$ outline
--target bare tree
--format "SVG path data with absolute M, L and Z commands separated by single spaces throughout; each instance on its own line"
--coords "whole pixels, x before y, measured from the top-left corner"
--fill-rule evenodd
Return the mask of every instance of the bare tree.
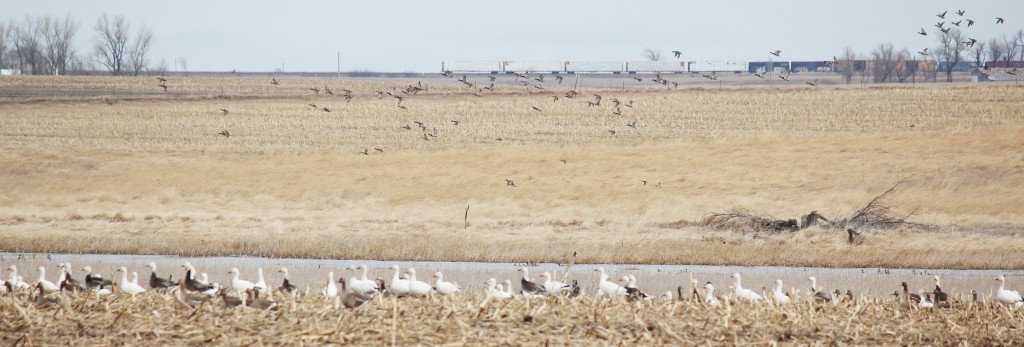
M 7 59 L 8 45 L 8 39 L 9 33 L 7 27 L 4 23 L 0 22 L 0 68 L 3 68 Z
M 946 75 L 947 82 L 953 82 L 952 73 L 955 67 L 962 59 L 962 53 L 966 48 L 966 44 L 963 43 L 963 36 L 961 31 L 956 28 L 951 28 L 947 31 L 937 30 L 936 32 L 939 44 L 935 53 L 939 59 L 944 60 L 946 63 L 944 71 Z
M 1018 51 L 1021 47 L 1018 42 L 1017 38 L 1009 36 L 1004 33 L 1002 36 L 1003 43 L 1003 47 L 1005 52 L 1004 57 L 1004 61 L 1008 63 L 1013 60 L 1014 56 L 1016 56 Z
M 175 59 L 176 65 L 177 66 L 183 71 L 186 77 L 188 76 L 188 65 L 187 58 L 183 56 L 180 56 Z
M 882 43 L 872 53 L 872 57 L 874 61 L 873 70 L 874 83 L 884 83 L 890 79 L 896 68 L 896 59 L 893 43 Z
M 127 63 L 129 71 L 133 76 L 139 75 L 148 65 L 148 54 L 152 40 L 152 31 L 146 26 L 141 26 L 131 45 L 129 46 Z
M 844 80 L 848 84 L 850 84 L 855 73 L 855 61 L 857 57 L 857 54 L 851 47 L 847 46 L 844 50 L 842 57 L 839 62 L 839 70 Z
M 126 52 L 128 48 L 129 34 L 129 25 L 123 15 L 118 15 L 112 21 L 105 12 L 98 19 L 94 29 L 99 36 L 95 42 L 95 50 L 96 58 L 100 65 L 104 66 L 112 75 L 121 75 L 125 67 Z
M 903 83 L 909 77 L 916 75 L 917 70 L 917 62 L 913 57 L 913 56 L 907 48 L 904 48 L 895 54 L 895 61 L 893 73 L 895 74 L 898 83 Z
M 645 48 L 644 51 L 644 57 L 651 61 L 660 61 L 662 60 L 661 51 L 656 51 L 650 48 Z
M 977 41 L 969 51 L 973 55 L 975 63 L 976 68 L 981 68 L 986 61 L 986 43 L 983 41 Z
M 80 25 L 69 14 L 62 18 L 44 16 L 40 21 L 40 27 L 45 45 L 44 56 L 48 63 L 50 68 L 55 74 L 66 73 L 67 67 L 74 54 L 71 45 Z
M 1018 61 L 1024 62 L 1024 29 L 1018 29 L 1014 36 L 1014 41 L 1016 46 L 1019 50 L 1017 55 L 1019 56 Z
M 1002 58 L 1006 51 L 1002 41 L 995 38 L 989 40 L 987 45 L 989 58 L 990 57 L 993 61 L 997 61 Z
M 36 74 L 41 73 L 42 64 L 38 64 L 42 59 L 40 56 L 41 37 L 36 20 L 27 16 L 21 25 L 14 25 L 12 21 L 12 34 L 11 38 L 13 42 L 14 48 L 19 69 L 24 73 Z

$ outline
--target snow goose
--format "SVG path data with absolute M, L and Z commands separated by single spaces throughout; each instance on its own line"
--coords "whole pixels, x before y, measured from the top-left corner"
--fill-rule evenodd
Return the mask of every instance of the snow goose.
M 425 282 L 419 281 L 416 278 L 416 271 L 412 268 L 405 270 L 409 277 L 409 281 L 410 293 L 415 296 L 425 296 L 429 295 L 433 288 L 432 286 Z
M 185 281 L 184 284 L 186 289 L 191 291 L 195 291 L 204 292 L 211 289 L 213 287 L 208 283 L 204 283 L 196 279 L 197 273 L 195 269 L 189 262 L 186 262 L 181 266 L 186 269 Z
M 503 281 L 504 288 L 503 289 L 500 283 L 498 286 L 499 290 L 503 290 L 508 294 L 508 298 L 509 297 L 515 296 L 514 295 L 512 287 L 512 281 L 509 279 L 507 279 Z
M 377 292 L 379 288 L 376 282 L 367 278 L 368 267 L 364 264 L 357 267 L 349 266 L 348 269 L 353 271 L 353 275 L 347 283 L 348 289 L 354 292 L 364 293 L 370 293 Z M 361 278 L 354 277 L 357 270 L 361 270 Z
M 941 288 L 940 283 L 940 278 L 937 274 L 935 277 L 934 275 L 935 288 L 933 292 L 934 298 L 935 303 L 940 303 L 948 301 L 948 294 L 944 292 Z
M 254 284 L 254 288 L 257 292 L 256 294 L 262 295 L 266 295 L 268 291 L 268 286 L 265 280 L 262 268 L 258 268 L 258 281 Z
M 647 294 L 636 287 L 636 277 L 632 275 L 628 275 L 624 276 L 625 282 L 624 288 L 626 292 L 627 298 L 634 300 L 645 300 L 652 298 Z
M 993 300 L 997 302 L 1013 306 L 1014 308 L 1024 306 L 1024 302 L 1021 295 L 1018 291 L 1006 290 L 1005 287 L 1005 278 L 1002 274 L 994 279 L 1000 283 Z
M 72 274 L 71 267 L 70 263 L 62 263 L 58 266 L 62 269 L 62 274 L 64 274 L 64 279 L 58 283 L 59 287 L 63 290 L 68 290 L 74 292 L 82 292 L 88 290 L 84 283 L 81 282 L 74 279 Z
M 662 295 L 662 299 L 666 301 L 673 301 L 673 295 L 672 291 L 667 291 Z
M 738 298 L 751 301 L 758 301 L 763 300 L 761 296 L 753 291 L 748 289 L 742 288 L 741 283 L 741 277 L 739 273 L 734 273 L 732 277 L 735 279 L 735 294 Z
M 196 280 L 197 283 L 206 286 L 210 285 L 209 278 L 207 273 L 204 272 L 199 274 L 197 279 Z
M 111 286 L 112 282 L 108 279 L 104 279 L 101 274 L 93 274 L 90 266 L 84 266 L 82 271 L 86 272 L 85 278 L 87 286 L 91 288 L 98 288 L 102 289 L 107 286 Z
M 45 267 L 40 266 L 38 269 L 39 273 L 39 277 L 36 283 L 38 285 L 47 292 L 54 292 L 59 291 L 59 287 L 52 282 L 45 279 Z
M 918 307 L 921 308 L 932 308 L 935 306 L 934 305 L 929 298 L 924 289 L 919 289 L 918 295 L 921 298 L 919 304 L 918 302 Z
M 714 295 L 714 287 L 710 281 L 706 283 L 705 288 L 704 302 L 710 306 L 715 307 L 719 306 L 720 302 Z
M 337 297 L 338 293 L 338 289 L 335 283 L 333 271 L 328 273 L 328 282 L 325 288 L 321 290 L 322 295 L 327 296 L 325 297 L 333 298 Z
M 407 295 L 410 293 L 410 282 L 406 279 L 402 279 L 400 276 L 400 267 L 397 265 L 392 265 L 391 268 L 394 271 L 392 279 L 390 291 L 395 295 L 400 295 L 398 296 Z
M 834 299 L 830 292 L 822 291 L 818 288 L 816 279 L 813 275 L 807 278 L 811 283 L 811 292 L 815 300 L 819 302 L 832 302 Z
M 288 270 L 286 267 L 282 267 L 278 272 L 283 273 L 283 281 L 282 285 L 278 288 L 281 292 L 286 294 L 297 293 L 297 289 L 294 285 L 290 283 Z
M 146 290 L 139 285 L 128 280 L 127 270 L 125 266 L 120 266 L 116 272 L 121 272 L 121 280 L 119 284 L 119 289 L 123 292 L 131 294 L 133 297 L 137 294 L 140 294 Z
M 620 286 L 614 282 L 608 281 L 609 277 L 606 273 L 603 267 L 599 267 L 594 271 L 599 273 L 599 283 L 597 296 L 606 295 L 613 298 L 617 296 L 620 292 Z
M 920 303 L 922 299 L 922 295 L 914 293 L 910 293 L 909 290 L 907 282 L 902 282 L 901 285 L 902 286 L 905 299 L 911 301 L 915 303 Z
M 543 294 L 545 291 L 544 287 L 530 280 L 528 276 L 529 274 L 529 269 L 526 267 L 522 267 L 517 271 L 523 273 L 523 276 L 521 280 L 521 285 L 524 296 L 528 294 L 532 296 Z
M 774 298 L 778 304 L 783 305 L 787 305 L 790 301 L 790 296 L 783 291 L 783 283 L 781 279 L 776 279 L 776 285 L 774 291 Z
M 436 271 L 434 275 L 435 281 L 434 289 L 439 293 L 445 295 L 452 295 L 458 293 L 460 290 L 458 284 L 450 282 L 443 281 L 443 275 L 440 271 Z
M 231 289 L 235 290 L 240 297 L 246 291 L 255 287 L 255 284 L 251 282 L 246 280 L 240 279 L 240 272 L 238 268 L 233 268 L 228 272 L 232 276 L 231 283 Z
M 15 265 L 11 265 L 7 268 L 10 273 L 9 278 L 7 282 L 11 290 L 28 290 L 32 288 L 32 286 L 26 282 L 19 276 L 18 277 L 17 268 Z
M 178 285 L 170 280 L 171 279 L 158 277 L 157 272 L 157 268 L 155 262 L 151 262 L 146 265 L 151 271 L 151 275 L 149 279 L 149 283 L 150 289 L 167 289 Z
M 552 281 L 552 274 L 548 272 L 544 272 L 541 274 L 541 278 L 544 279 L 543 284 L 543 288 L 545 293 L 549 295 L 559 294 L 566 291 L 571 290 L 570 286 L 564 283 L 557 281 Z
M 487 296 L 493 298 L 500 299 L 504 299 L 511 298 L 511 293 L 505 292 L 501 286 L 497 284 L 495 278 L 491 278 L 485 282 L 487 289 Z
M 343 279 L 339 279 L 338 283 L 341 283 L 342 287 L 343 296 L 341 298 L 341 303 L 347 308 L 354 308 L 360 306 L 366 302 L 373 299 L 372 293 L 375 292 L 369 292 L 372 294 L 366 294 L 356 291 L 352 291 L 347 288 L 347 283 Z

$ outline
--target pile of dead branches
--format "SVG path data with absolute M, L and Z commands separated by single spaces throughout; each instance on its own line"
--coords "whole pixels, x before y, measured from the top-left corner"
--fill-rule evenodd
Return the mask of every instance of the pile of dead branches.
M 702 219 L 701 225 L 714 228 L 720 230 L 738 230 L 748 228 L 758 232 L 770 231 L 771 232 L 777 232 L 787 230 L 794 231 L 799 229 L 799 225 L 795 219 L 784 220 L 775 218 L 770 216 L 763 216 L 755 214 L 745 209 L 740 209 L 722 213 L 711 213 Z
M 901 185 L 907 181 L 909 177 L 899 181 L 883 193 L 875 197 L 866 205 L 849 216 L 845 218 L 834 220 L 828 224 L 832 227 L 838 229 L 862 229 L 866 228 L 875 229 L 892 229 L 909 226 L 922 227 L 923 225 L 906 221 L 916 212 L 914 211 L 902 216 L 894 216 L 893 207 L 886 203 L 886 198 L 896 190 Z
M 855 230 L 868 229 L 893 229 L 903 227 L 925 227 L 919 224 L 906 221 L 914 212 L 901 216 L 894 216 L 893 207 L 886 203 L 887 198 L 901 185 L 907 181 L 908 177 L 899 181 L 883 193 L 875 197 L 866 205 L 849 216 L 844 218 L 830 220 L 816 211 L 801 216 L 799 223 L 796 219 L 781 219 L 770 216 L 760 215 L 745 209 L 738 209 L 722 213 L 711 213 L 702 219 L 700 225 L 720 230 L 752 230 L 756 232 L 767 232 L 794 231 L 818 225 L 826 229 L 848 230 L 853 240 L 855 234 L 861 234 Z

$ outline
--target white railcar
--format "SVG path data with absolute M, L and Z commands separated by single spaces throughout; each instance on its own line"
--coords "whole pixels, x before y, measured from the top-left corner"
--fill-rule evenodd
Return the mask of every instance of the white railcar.
M 565 72 L 565 62 L 561 61 L 503 61 L 504 72 L 539 72 L 544 73 Z
M 502 61 L 444 61 L 442 64 L 442 71 L 451 71 L 457 73 L 485 73 L 502 72 Z
M 626 61 L 626 71 L 631 72 L 667 73 L 678 72 L 687 72 L 688 70 L 687 62 L 683 61 Z
M 565 63 L 565 72 L 582 72 L 605 73 L 625 72 L 625 62 L 621 61 L 569 61 Z
M 747 70 L 747 63 L 744 61 L 694 61 L 689 63 L 689 72 L 743 72 Z

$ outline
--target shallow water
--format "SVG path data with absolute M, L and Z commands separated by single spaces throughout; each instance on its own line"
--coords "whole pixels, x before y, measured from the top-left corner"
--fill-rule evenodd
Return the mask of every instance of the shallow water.
M 1000 274 L 1007 275 L 1007 288 L 1017 290 L 1024 288 L 1024 270 L 963 270 L 787 267 L 769 266 L 752 267 L 738 266 L 579 264 L 573 265 L 565 277 L 566 265 L 544 263 L 529 265 L 531 279 L 537 281 L 543 271 L 556 272 L 568 282 L 578 280 L 585 293 L 594 293 L 598 280 L 597 267 L 603 267 L 613 280 L 628 274 L 636 276 L 639 288 L 654 296 L 674 289 L 681 285 L 689 289 L 690 278 L 696 279 L 702 284 L 711 281 L 719 292 L 723 292 L 733 285 L 732 273 L 742 273 L 742 286 L 757 291 L 771 291 L 776 279 L 782 279 L 787 289 L 796 287 L 803 295 L 810 291 L 807 276 L 816 276 L 819 286 L 828 289 L 851 290 L 858 295 L 889 297 L 894 290 L 901 290 L 900 282 L 907 281 L 912 291 L 923 288 L 929 292 L 934 288 L 933 276 L 941 276 L 943 291 L 954 294 L 967 294 L 971 289 L 986 297 L 993 293 L 998 283 L 993 279 Z M 352 276 L 345 268 L 350 265 L 366 264 L 369 268 L 368 278 L 384 277 L 389 283 L 393 274 L 388 267 L 398 264 L 403 270 L 410 267 L 417 269 L 417 279 L 432 284 L 434 271 L 442 271 L 446 281 L 459 283 L 465 292 L 479 291 L 487 279 L 493 277 L 500 282 L 510 278 L 518 291 L 521 274 L 516 270 L 524 264 L 465 262 L 382 261 L 365 260 L 291 259 L 248 257 L 201 257 L 195 258 L 155 255 L 61 254 L 28 254 L 0 253 L 0 264 L 5 269 L 4 280 L 8 265 L 17 265 L 20 274 L 28 283 L 38 279 L 38 266 L 46 266 L 48 280 L 54 281 L 60 273 L 56 265 L 61 262 L 71 262 L 77 277 L 84 276 L 80 269 L 88 264 L 95 272 L 113 277 L 117 266 L 126 266 L 130 272 L 138 272 L 141 286 L 147 287 L 149 272 L 145 265 L 150 262 L 155 263 L 161 278 L 173 273 L 175 279 L 184 275 L 183 262 L 189 262 L 200 272 L 207 272 L 212 282 L 229 283 L 228 269 L 238 267 L 244 279 L 257 282 L 256 268 L 263 268 L 267 283 L 274 287 L 279 286 L 282 279 L 278 269 L 288 267 L 291 281 L 298 286 L 315 292 L 326 285 L 328 272 L 334 271 L 335 279 Z

